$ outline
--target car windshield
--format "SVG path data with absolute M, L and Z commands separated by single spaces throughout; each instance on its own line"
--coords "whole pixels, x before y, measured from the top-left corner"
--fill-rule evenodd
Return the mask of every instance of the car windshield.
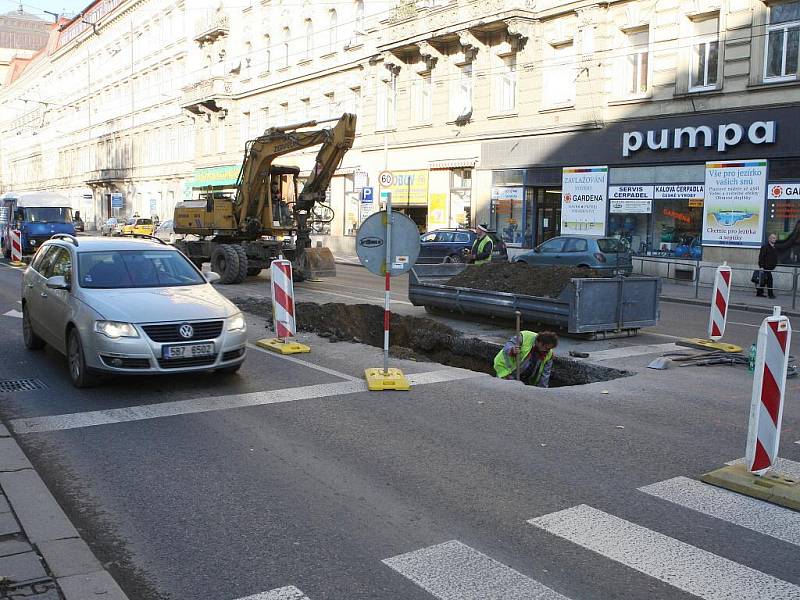
M 612 253 L 623 252 L 624 250 L 621 244 L 618 239 L 612 238 L 605 238 L 597 240 L 598 246 L 601 252 L 606 253 Z
M 152 220 L 150 219 L 140 219 L 137 221 L 137 225 L 152 225 Z
M 44 223 L 72 223 L 72 209 L 68 207 L 24 207 L 24 217 L 26 221 L 33 223 L 39 222 Z
M 79 280 L 81 287 L 98 289 L 143 288 L 199 285 L 207 283 L 204 279 L 180 252 L 167 250 L 128 250 L 126 251 L 105 251 L 83 252 L 79 254 Z

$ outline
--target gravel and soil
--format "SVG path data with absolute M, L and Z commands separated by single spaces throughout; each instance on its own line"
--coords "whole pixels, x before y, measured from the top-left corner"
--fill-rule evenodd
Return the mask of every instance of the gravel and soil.
M 481 265 L 472 265 L 447 281 L 445 285 L 459 287 L 520 294 L 533 296 L 557 298 L 573 278 L 584 278 L 605 277 L 609 275 L 599 270 L 567 266 L 544 266 L 540 267 L 530 266 L 525 263 L 494 262 Z

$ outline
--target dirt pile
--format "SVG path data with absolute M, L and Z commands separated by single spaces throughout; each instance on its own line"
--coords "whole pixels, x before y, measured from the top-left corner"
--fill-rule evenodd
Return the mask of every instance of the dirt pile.
M 521 294 L 525 295 L 556 298 L 569 283 L 571 278 L 606 277 L 607 274 L 597 270 L 567 266 L 546 266 L 538 267 L 530 266 L 524 263 L 493 262 L 480 265 L 470 266 L 461 273 L 451 278 L 445 285 L 485 290 Z
M 475 338 L 468 338 L 452 328 L 431 319 L 391 314 L 391 344 L 390 353 L 397 358 L 436 362 L 441 364 L 493 374 L 493 360 L 501 345 Z M 297 303 L 296 308 L 297 330 L 315 333 L 332 341 L 349 341 L 367 344 L 379 348 L 383 347 L 383 307 L 367 304 L 349 305 L 337 303 L 322 304 L 312 303 Z M 631 375 L 625 371 L 591 365 L 560 357 L 555 359 L 554 370 L 551 380 L 551 387 L 583 384 L 609 380 Z M 271 302 L 267 299 L 242 298 L 233 300 L 243 310 L 272 321 Z

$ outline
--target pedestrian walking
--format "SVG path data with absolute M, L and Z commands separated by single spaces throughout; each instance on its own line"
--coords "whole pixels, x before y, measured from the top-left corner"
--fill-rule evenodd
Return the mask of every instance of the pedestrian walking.
M 757 285 L 756 296 L 763 297 L 765 287 L 769 298 L 775 298 L 773 290 L 773 279 L 772 272 L 776 267 L 778 263 L 778 252 L 775 246 L 777 239 L 776 234 L 769 234 L 767 243 L 762 246 L 759 253 L 758 264 L 760 271 L 760 276 Z

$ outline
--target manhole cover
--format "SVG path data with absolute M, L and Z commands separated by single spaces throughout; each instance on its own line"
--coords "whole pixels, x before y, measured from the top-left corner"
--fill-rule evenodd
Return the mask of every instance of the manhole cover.
M 6 380 L 0 381 L 0 392 L 10 392 L 29 391 L 47 388 L 46 384 L 37 379 L 18 379 L 16 380 Z

